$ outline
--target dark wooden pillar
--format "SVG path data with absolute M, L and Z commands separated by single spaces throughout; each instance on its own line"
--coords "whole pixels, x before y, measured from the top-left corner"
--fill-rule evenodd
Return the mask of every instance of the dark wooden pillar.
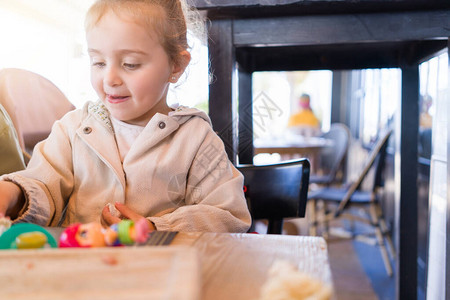
M 239 126 L 238 124 L 239 136 L 238 151 L 239 163 L 244 164 L 252 164 L 254 152 L 253 143 L 253 116 L 252 101 L 253 103 L 252 94 L 252 73 L 245 70 L 241 67 L 238 68 L 239 104 Z
M 341 107 L 343 92 L 342 94 L 343 84 L 343 74 L 342 76 L 343 71 L 333 71 L 332 80 L 332 88 L 331 111 L 331 124 L 336 123 L 344 123 L 346 119 L 342 117 L 342 112 L 341 114 L 342 109 Z
M 396 268 L 396 299 L 400 299 L 417 300 L 417 254 L 418 230 L 417 226 L 418 206 L 417 180 L 418 174 L 418 146 L 419 110 L 419 76 L 418 65 L 402 68 L 402 96 L 400 108 L 400 118 L 396 132 L 397 137 L 396 144 L 396 152 L 400 160 L 399 169 L 400 182 L 397 187 L 398 193 L 396 197 L 396 217 L 397 229 L 396 236 L 398 257 Z
M 209 88 L 209 113 L 214 129 L 224 142 L 227 154 L 232 163 L 236 163 L 237 143 L 236 113 L 237 111 L 236 81 L 234 77 L 235 71 L 235 50 L 233 44 L 233 28 L 231 20 L 217 20 L 211 23 L 211 27 L 209 31 L 209 41 L 208 45 L 209 49 L 210 64 L 210 68 L 213 78 Z

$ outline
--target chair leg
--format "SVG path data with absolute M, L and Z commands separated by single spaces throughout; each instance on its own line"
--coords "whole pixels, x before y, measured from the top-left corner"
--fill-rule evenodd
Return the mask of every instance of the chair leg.
M 377 202 L 375 202 L 375 212 L 377 215 L 379 222 L 380 228 L 382 232 L 383 236 L 386 241 L 387 247 L 390 253 L 392 259 L 396 259 L 396 254 L 394 245 L 390 236 L 390 231 L 387 226 L 384 217 L 383 211 L 380 204 Z
M 321 201 L 321 215 L 323 219 L 322 223 L 323 225 L 323 231 L 322 236 L 326 239 L 328 239 L 330 234 L 330 229 L 329 220 L 328 216 L 330 212 L 328 209 L 328 206 L 326 202 L 325 201 Z
M 378 205 L 377 205 L 379 209 L 379 217 L 380 227 L 387 244 L 389 252 L 390 252 L 392 258 L 394 259 L 396 258 L 396 254 L 394 245 L 390 236 L 388 228 L 384 219 L 384 215 L 383 214 L 380 206 Z
M 317 234 L 317 225 L 316 206 L 316 201 L 313 199 L 312 199 L 308 201 L 308 218 L 310 219 L 309 224 L 309 235 L 312 236 L 316 236 Z
M 270 234 L 282 234 L 283 222 L 283 220 L 281 219 L 279 220 L 269 220 L 268 225 L 267 233 Z
M 378 242 L 382 257 L 388 276 L 392 276 L 392 272 L 393 273 L 391 264 L 387 250 L 384 242 L 384 238 L 380 225 L 380 221 L 378 217 L 377 211 L 376 204 L 371 204 L 369 209 L 370 209 L 371 222 L 375 228 L 375 233 L 377 241 Z

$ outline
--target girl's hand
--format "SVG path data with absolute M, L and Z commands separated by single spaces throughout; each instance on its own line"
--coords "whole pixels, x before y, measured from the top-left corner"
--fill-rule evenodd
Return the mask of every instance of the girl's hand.
M 20 187 L 14 183 L 5 181 L 0 181 L 0 215 L 9 216 L 13 219 L 17 218 L 19 212 L 25 204 L 25 197 Z
M 102 211 L 101 218 L 101 220 L 100 220 L 103 227 L 108 227 L 112 225 L 113 224 L 118 223 L 122 220 L 120 218 L 112 215 L 110 211 L 110 209 L 108 205 L 105 205 L 105 206 Z
M 121 213 L 122 218 L 127 219 L 129 219 L 137 223 L 139 220 L 144 218 L 143 216 L 130 209 L 130 208 L 123 204 L 116 202 L 114 205 L 117 210 Z M 102 212 L 101 222 L 103 226 L 109 226 L 113 224 L 118 223 L 122 220 L 121 219 L 117 217 L 115 217 L 111 214 L 108 206 L 105 206 Z M 148 222 L 150 226 L 150 230 L 156 230 L 156 229 L 152 222 L 150 222 L 147 218 L 147 222 Z

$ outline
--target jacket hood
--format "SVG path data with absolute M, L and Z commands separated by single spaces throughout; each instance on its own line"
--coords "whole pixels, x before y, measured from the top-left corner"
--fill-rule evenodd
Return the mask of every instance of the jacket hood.
M 168 115 L 179 123 L 180 125 L 188 121 L 190 118 L 195 117 L 199 117 L 203 119 L 211 126 L 213 126 L 209 117 L 205 112 L 195 108 L 191 108 L 189 107 L 176 104 L 176 105 L 170 107 L 175 110 L 174 111 L 169 113 Z

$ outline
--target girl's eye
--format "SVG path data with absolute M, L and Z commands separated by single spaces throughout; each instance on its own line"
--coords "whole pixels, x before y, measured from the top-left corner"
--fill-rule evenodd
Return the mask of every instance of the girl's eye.
M 93 61 L 92 66 L 102 68 L 100 67 L 104 67 L 106 64 L 103 62 L 94 62 Z
M 140 64 L 139 64 L 123 63 L 123 66 L 127 69 L 131 70 L 135 70 L 135 69 L 139 68 Z

